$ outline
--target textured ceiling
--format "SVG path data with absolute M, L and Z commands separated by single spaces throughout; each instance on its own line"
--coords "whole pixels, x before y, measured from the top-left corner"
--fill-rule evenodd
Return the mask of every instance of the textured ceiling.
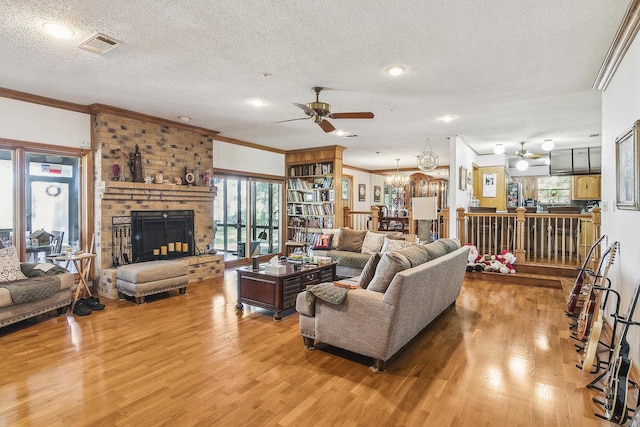
M 446 165 L 448 161 L 447 135 L 459 135 L 479 154 L 489 154 L 495 143 L 503 143 L 512 154 L 523 140 L 530 151 L 539 152 L 541 141 L 551 137 L 559 148 L 601 145 L 600 137 L 588 137 L 601 132 L 601 93 L 590 89 L 629 3 L 622 0 L 552 0 L 522 1 L 504 0 L 394 1 L 330 0 L 311 2 L 224 0 L 211 1 L 123 0 L 102 1 L 0 0 L 0 87 L 86 105 L 100 103 L 174 120 L 181 115 L 192 117 L 191 124 L 219 131 L 221 135 L 286 150 L 337 144 L 347 147 L 344 163 L 369 169 L 394 168 L 398 157 L 401 167 L 411 167 L 428 142 Z M 332 105 L 332 112 L 374 111 L 374 120 L 332 120 L 334 126 L 358 137 L 347 138 L 325 133 L 309 120 L 267 124 L 305 116 L 294 104 L 314 101 L 313 86 L 327 87 L 319 99 Z M 94 32 L 104 33 L 122 42 L 122 46 L 102 56 L 75 47 Z M 65 22 L 76 34 L 68 40 L 52 39 L 43 32 L 41 24 L 46 21 Z M 395 64 L 406 66 L 407 73 L 392 79 L 383 69 Z M 248 101 L 256 97 L 267 102 L 262 108 L 253 107 Z M 459 118 L 446 124 L 437 118 L 449 113 Z

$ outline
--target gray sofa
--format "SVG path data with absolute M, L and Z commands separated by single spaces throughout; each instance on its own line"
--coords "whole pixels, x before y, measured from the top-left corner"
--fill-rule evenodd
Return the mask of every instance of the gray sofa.
M 0 283 L 0 328 L 56 309 L 58 315 L 63 314 L 71 304 L 73 291 L 75 287 L 73 274 L 62 268 L 51 264 L 46 264 L 44 268 L 50 266 L 50 270 L 46 272 L 36 268 L 37 263 L 20 263 L 21 271 L 29 278 L 10 282 Z M 6 285 L 27 286 L 31 288 L 31 292 L 19 294 L 13 294 Z M 25 302 L 14 302 L 15 298 Z
M 298 295 L 296 308 L 299 313 L 300 332 L 307 348 L 313 348 L 316 341 L 374 358 L 374 365 L 370 368 L 375 372 L 382 372 L 386 361 L 390 358 L 447 308 L 454 304 L 459 294 L 466 269 L 469 247 L 460 245 L 456 240 L 454 245 L 448 244 L 445 250 L 439 249 L 440 253 L 426 262 L 395 273 L 385 291 L 381 292 L 363 288 L 349 289 L 342 304 L 332 304 L 316 297 L 314 304 L 309 304 L 305 291 Z M 379 272 L 377 268 L 369 288 L 373 285 Z M 435 242 L 425 246 L 444 246 L 442 242 Z
M 344 278 L 353 277 L 359 275 L 371 256 L 371 252 L 379 252 L 383 246 L 384 240 L 375 241 L 371 241 L 367 238 L 367 234 L 374 234 L 380 236 L 385 236 L 396 239 L 407 239 L 414 240 L 416 236 L 412 235 L 404 235 L 400 232 L 390 231 L 372 231 L 362 230 L 334 229 L 334 236 L 332 240 L 332 246 L 329 250 L 310 248 L 309 255 L 314 256 L 329 257 L 332 261 L 337 263 L 336 270 L 336 274 L 338 278 Z M 362 245 L 367 245 L 367 241 L 371 245 L 362 252 Z M 348 238 L 345 238 L 344 234 L 348 234 Z

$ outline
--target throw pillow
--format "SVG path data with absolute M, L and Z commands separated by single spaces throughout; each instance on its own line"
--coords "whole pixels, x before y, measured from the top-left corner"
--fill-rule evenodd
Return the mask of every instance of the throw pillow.
M 398 253 L 402 254 L 408 259 L 412 267 L 428 262 L 431 258 L 429 253 L 425 246 L 421 245 L 413 245 L 398 251 Z
M 377 252 L 370 257 L 367 263 L 364 267 L 358 281 L 358 284 L 361 288 L 366 289 L 373 278 L 375 274 L 378 265 L 381 258 L 381 253 Z
M 425 247 L 429 253 L 431 259 L 434 259 L 444 255 L 448 253 L 447 250 L 445 243 L 440 240 L 436 241 L 425 245 Z
M 367 253 L 372 254 L 380 251 L 384 242 L 385 237 L 385 233 L 379 233 L 371 231 L 367 231 L 362 244 L 361 253 Z
M 443 242 L 446 248 L 447 252 L 448 253 L 452 252 L 459 248 L 460 248 L 460 241 L 454 238 L 442 238 L 437 241 L 439 241 Z
M 386 237 L 383 245 L 381 249 L 381 252 L 393 251 L 397 251 L 413 245 L 416 243 L 410 242 L 405 240 L 391 239 Z
M 382 256 L 376 269 L 375 275 L 367 287 L 368 290 L 384 293 L 397 273 L 411 267 L 409 260 L 403 255 L 397 252 L 385 252 Z
M 337 250 L 339 244 L 340 234 L 341 229 L 339 228 L 333 228 L 331 229 L 322 229 L 322 233 L 327 234 L 332 234 L 333 236 L 331 243 L 331 248 L 329 249 L 336 250 Z
M 329 250 L 331 247 L 331 242 L 333 235 L 331 234 L 318 234 L 315 238 L 312 249 L 325 250 Z
M 344 251 L 356 252 L 360 253 L 365 234 L 368 231 L 364 230 L 361 231 L 342 228 L 340 234 L 340 239 L 339 244 L 337 249 Z
M 0 249 L 0 282 L 9 282 L 19 280 L 28 279 L 22 272 L 20 268 L 20 264 L 16 250 L 14 246 L 11 247 Z

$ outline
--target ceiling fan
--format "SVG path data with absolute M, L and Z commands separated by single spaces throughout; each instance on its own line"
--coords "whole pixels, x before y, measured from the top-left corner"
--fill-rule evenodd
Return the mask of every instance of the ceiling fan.
M 523 160 L 528 158 L 532 159 L 536 159 L 542 156 L 539 154 L 535 154 L 530 152 L 526 149 L 524 147 L 525 142 L 520 142 L 521 146 L 521 149 L 516 151 L 515 154 L 520 160 Z
M 308 117 L 279 121 L 273 123 L 280 123 L 299 120 L 313 119 L 313 122 L 318 124 L 322 128 L 324 132 L 330 132 L 335 131 L 335 127 L 326 118 L 337 119 L 372 119 L 375 115 L 371 112 L 357 112 L 331 113 L 331 106 L 330 104 L 319 101 L 319 95 L 323 88 L 321 87 L 313 87 L 312 89 L 316 94 L 316 101 L 305 104 L 292 103 L 296 106 L 303 110 Z

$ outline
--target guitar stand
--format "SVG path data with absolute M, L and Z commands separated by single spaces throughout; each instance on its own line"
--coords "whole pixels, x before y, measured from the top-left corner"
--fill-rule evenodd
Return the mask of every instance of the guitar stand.
M 603 345 L 607 352 L 607 358 L 606 362 L 602 360 L 598 354 L 596 354 L 596 359 L 595 370 L 589 373 L 597 374 L 601 369 L 609 366 L 611 357 L 615 347 L 615 340 L 618 322 L 621 318 L 619 315 L 620 305 L 620 295 L 618 291 L 611 288 L 611 282 L 607 279 L 608 283 L 608 287 L 595 287 L 595 289 L 606 292 L 606 295 L 603 303 L 603 307 L 606 307 L 606 303 L 610 292 L 614 293 L 616 297 L 615 313 L 610 314 L 614 319 L 611 335 L 609 342 L 607 343 L 600 341 L 597 343 Z M 597 375 L 593 380 L 586 385 L 587 388 L 594 389 L 598 391 L 603 392 L 602 388 L 596 385 L 606 374 L 608 371 L 604 370 L 601 374 Z

